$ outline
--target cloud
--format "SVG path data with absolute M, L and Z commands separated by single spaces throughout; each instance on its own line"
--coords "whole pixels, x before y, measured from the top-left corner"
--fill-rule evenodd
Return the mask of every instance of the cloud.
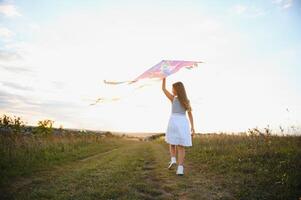
M 0 90 L 0 108 L 17 108 L 21 105 L 23 106 L 20 106 L 24 108 L 23 105 L 25 104 L 33 106 L 36 106 L 37 104 L 29 100 L 25 97 L 17 94 L 14 94 L 3 91 Z
M 0 14 L 4 15 L 6 17 L 14 17 L 21 16 L 21 15 L 17 9 L 15 5 L 11 4 L 0 4 Z
M 21 60 L 22 58 L 22 57 L 19 53 L 15 52 L 6 51 L 0 50 L 0 61 L 10 61 Z
M 10 30 L 9 29 L 4 27 L 0 27 L 0 37 L 8 39 L 6 38 L 10 38 L 14 36 L 16 34 Z
M 238 4 L 236 5 L 231 8 L 231 12 L 237 15 L 245 16 L 248 17 L 253 18 L 265 15 L 267 13 L 264 10 L 255 6 L 249 6 Z
M 62 101 L 53 101 L 55 100 L 46 101 L 34 100 L 32 97 L 11 93 L 0 89 L 0 112 L 11 114 L 16 114 L 23 117 L 25 121 L 29 120 L 30 124 L 35 124 L 35 122 L 44 118 L 53 119 L 59 123 L 68 124 L 68 122 L 76 123 L 75 121 L 73 122 L 75 113 L 73 112 L 77 112 L 81 107 L 75 103 Z M 65 120 L 69 121 L 65 123 Z
M 280 6 L 282 9 L 287 9 L 291 7 L 293 3 L 293 0 L 273 0 L 273 3 Z
M 15 73 L 21 73 L 28 72 L 32 72 L 32 70 L 28 69 L 29 68 L 15 66 L 11 66 L 1 65 L 0 63 L 0 68 L 5 69 L 3 70 L 9 71 Z
M 0 82 L 2 85 L 7 87 L 19 90 L 27 91 L 31 91 L 35 90 L 31 87 L 21 85 L 17 83 L 5 81 L 1 81 L 3 82 Z

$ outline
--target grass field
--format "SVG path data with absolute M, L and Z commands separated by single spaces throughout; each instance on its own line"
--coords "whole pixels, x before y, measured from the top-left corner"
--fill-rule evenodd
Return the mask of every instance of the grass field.
M 104 137 L 96 134 L 74 134 L 72 135 L 52 135 L 45 137 L 37 137 L 17 135 L 13 136 L 1 135 L 0 142 L 0 158 L 1 176 L 0 199 L 298 199 L 301 195 L 301 136 L 289 136 L 279 137 L 273 136 L 265 137 L 257 136 L 216 134 L 196 136 L 193 141 L 193 147 L 186 149 L 185 174 L 182 178 L 175 175 L 175 170 L 166 170 L 170 158 L 167 145 L 161 136 L 150 141 L 140 141 L 125 137 L 108 136 Z

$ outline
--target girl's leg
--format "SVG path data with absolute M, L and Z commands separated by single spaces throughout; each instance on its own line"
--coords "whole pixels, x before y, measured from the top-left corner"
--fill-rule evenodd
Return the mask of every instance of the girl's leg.
M 178 163 L 179 165 L 183 165 L 185 156 L 185 150 L 184 146 L 178 145 L 177 144 L 178 156 Z
M 176 163 L 176 145 L 171 145 L 170 143 L 169 147 L 171 159 L 169 163 L 168 169 L 172 169 L 172 168 Z
M 176 145 L 171 145 L 170 143 L 169 147 L 170 151 L 170 156 L 172 157 L 176 157 Z

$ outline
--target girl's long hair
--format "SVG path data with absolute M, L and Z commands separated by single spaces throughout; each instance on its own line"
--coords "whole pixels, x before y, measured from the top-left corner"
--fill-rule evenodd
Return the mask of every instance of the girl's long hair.
M 187 97 L 186 91 L 184 86 L 182 82 L 177 82 L 173 84 L 172 85 L 174 89 L 175 89 L 180 103 L 185 109 L 185 110 L 189 111 L 193 111 L 192 110 L 189 99 Z

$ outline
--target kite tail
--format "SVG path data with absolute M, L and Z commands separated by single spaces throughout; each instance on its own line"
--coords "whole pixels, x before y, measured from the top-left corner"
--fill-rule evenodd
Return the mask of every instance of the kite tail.
M 135 81 L 108 81 L 104 80 L 104 83 L 107 84 L 114 85 L 118 85 L 127 83 L 130 84 L 134 82 Z
M 89 104 L 91 106 L 98 104 L 98 103 L 111 102 L 120 100 L 122 98 L 118 97 L 109 98 L 99 97 L 101 98 L 97 98 L 94 102 Z

